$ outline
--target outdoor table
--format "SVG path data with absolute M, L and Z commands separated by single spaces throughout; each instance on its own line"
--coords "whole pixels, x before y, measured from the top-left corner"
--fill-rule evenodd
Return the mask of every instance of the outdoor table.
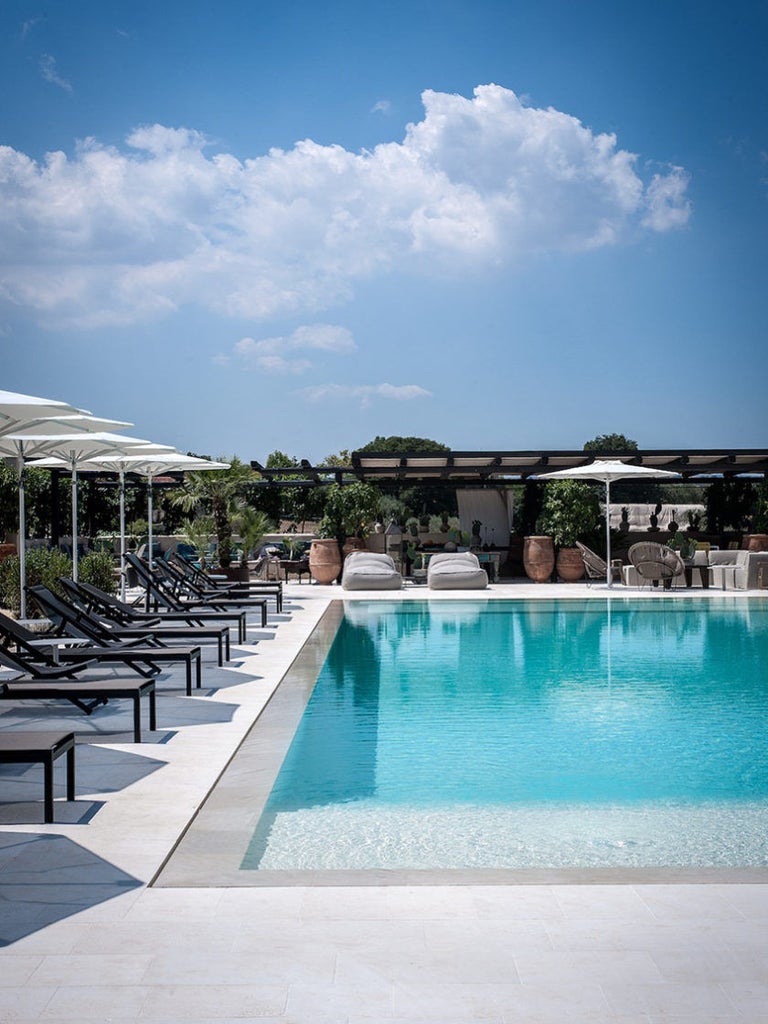
M 54 782 L 53 769 L 54 761 L 65 753 L 67 758 L 66 772 L 67 786 L 67 801 L 75 801 L 75 735 L 71 732 L 54 732 L 50 731 L 30 732 L 5 732 L 0 737 L 0 763 L 42 763 L 44 767 L 44 819 L 46 823 L 52 823 L 54 819 Z
M 289 572 L 294 572 L 298 574 L 300 583 L 303 574 L 310 575 L 309 561 L 307 559 L 287 560 L 280 560 L 280 568 L 284 570 L 284 579 L 288 584 Z
M 700 570 L 701 584 L 703 588 L 708 589 L 709 585 L 709 569 L 708 565 L 697 565 L 693 559 L 683 559 L 686 587 L 690 589 L 693 585 L 693 570 L 696 569 Z

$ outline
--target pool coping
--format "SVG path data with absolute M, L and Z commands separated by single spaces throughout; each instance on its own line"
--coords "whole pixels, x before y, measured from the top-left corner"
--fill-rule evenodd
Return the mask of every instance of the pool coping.
M 514 885 L 570 884 L 577 885 L 702 884 L 737 884 L 768 883 L 768 867 L 651 867 L 412 869 L 280 870 L 245 869 L 241 866 L 291 740 L 311 693 L 343 614 L 345 600 L 333 598 L 271 696 L 226 765 L 150 884 L 159 888 L 351 886 Z M 419 593 L 422 600 L 430 595 Z

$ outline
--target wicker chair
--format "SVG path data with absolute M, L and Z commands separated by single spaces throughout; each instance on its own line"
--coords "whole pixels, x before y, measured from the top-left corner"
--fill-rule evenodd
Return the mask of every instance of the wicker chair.
M 679 575 L 684 575 L 685 567 L 679 555 L 669 547 L 655 542 L 647 542 L 643 541 L 631 546 L 628 553 L 629 560 L 641 578 L 656 587 L 660 581 L 666 589 L 670 589 L 673 578 Z
M 576 541 L 576 546 L 579 550 L 582 556 L 587 584 L 589 586 L 592 580 L 599 580 L 605 582 L 607 575 L 607 568 L 605 560 L 581 542 Z M 612 567 L 612 579 L 621 581 L 621 576 L 620 571 L 616 567 Z

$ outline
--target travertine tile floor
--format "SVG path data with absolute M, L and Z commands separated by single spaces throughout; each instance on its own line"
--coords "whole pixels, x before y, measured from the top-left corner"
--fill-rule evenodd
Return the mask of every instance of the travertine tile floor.
M 292 585 L 284 616 L 267 630 L 253 629 L 235 661 L 222 670 L 207 653 L 203 696 L 185 697 L 178 672 L 162 679 L 159 700 L 160 732 L 141 747 L 129 743 L 127 712 L 109 707 L 89 718 L 65 711 L 56 719 L 32 705 L 0 704 L 0 728 L 67 725 L 78 731 L 78 800 L 73 806 L 56 800 L 57 824 L 42 826 L 38 769 L 0 774 L 0 1021 L 37 1022 L 107 1021 L 152 1024 L 259 1021 L 287 1024 L 401 1024 L 418 1021 L 553 1024 L 768 1024 L 768 885 L 588 885 L 169 889 L 147 886 L 320 616 L 336 589 Z M 549 587 L 515 589 L 546 597 Z

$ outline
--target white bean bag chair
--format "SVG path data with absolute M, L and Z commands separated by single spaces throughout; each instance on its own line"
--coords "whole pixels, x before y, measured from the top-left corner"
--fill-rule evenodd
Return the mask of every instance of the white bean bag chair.
M 353 551 L 345 558 L 342 576 L 342 587 L 346 590 L 396 590 L 402 588 L 402 576 L 396 569 L 393 559 L 388 555 L 364 551 Z
M 434 555 L 429 560 L 427 575 L 428 588 L 438 590 L 461 589 L 482 589 L 488 587 L 488 575 L 481 567 L 476 556 L 470 552 L 447 552 Z

